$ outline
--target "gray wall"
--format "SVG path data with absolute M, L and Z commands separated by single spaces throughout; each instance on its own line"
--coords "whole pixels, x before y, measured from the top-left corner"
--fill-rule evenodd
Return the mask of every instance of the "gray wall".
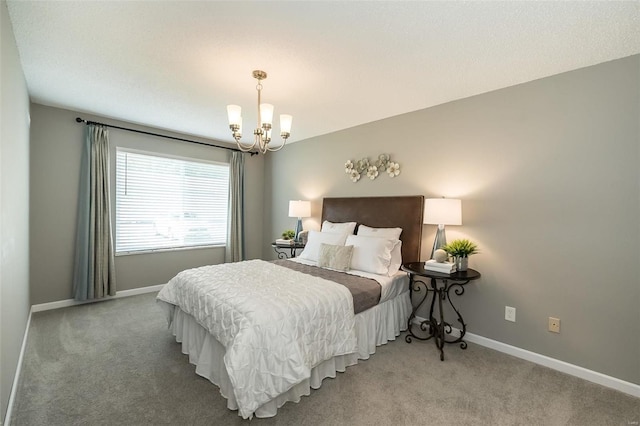
M 420 195 L 463 199 L 463 226 L 447 228 L 448 240 L 466 236 L 479 244 L 482 253 L 471 257 L 470 266 L 482 272 L 482 279 L 470 285 L 459 303 L 470 332 L 640 385 L 640 288 L 639 265 L 640 233 L 639 143 L 640 92 L 640 56 L 629 57 L 352 128 L 291 145 L 266 159 L 266 242 L 295 224 L 287 215 L 288 199 L 311 199 L 313 217 L 304 221 L 305 228 L 318 228 L 322 196 Z M 385 174 L 371 182 L 365 178 L 354 184 L 344 175 L 344 161 L 384 153 L 390 154 L 401 166 L 401 174 L 392 180 Z M 436 226 L 424 226 L 423 259 L 429 253 Z M 548 316 L 561 318 L 561 334 L 547 332 Z M 517 323 L 504 321 L 505 304 L 517 308 Z M 268 249 L 264 257 L 273 257 Z
M 29 234 L 28 225 L 29 209 L 28 200 L 29 178 L 29 100 L 25 81 L 5 1 L 0 3 L 1 56 L 0 67 L 0 95 L 1 99 L 0 118 L 0 329 L 0 417 L 4 420 L 30 309 L 29 298 L 29 272 L 28 268 Z
M 157 129 L 152 129 L 71 111 L 36 104 L 32 104 L 31 151 L 30 220 L 31 238 L 30 261 L 31 304 L 37 304 L 68 299 L 72 298 L 72 283 L 76 212 L 80 165 L 80 157 L 84 134 L 84 126 L 75 122 L 77 116 L 87 119 L 125 127 L 130 127 L 158 133 Z M 163 284 L 182 270 L 208 264 L 222 263 L 224 259 L 224 247 L 121 256 L 116 256 L 116 275 L 118 291 Z M 217 161 L 227 161 L 229 151 L 118 130 L 110 128 L 109 132 L 112 149 L 112 163 L 115 168 L 115 146 L 125 147 Z M 246 209 L 247 257 L 258 258 L 262 253 L 262 219 L 260 213 L 263 208 L 262 182 L 264 173 L 262 156 L 246 157 L 245 197 Z M 215 142 L 192 137 L 164 132 L 169 135 L 211 143 Z

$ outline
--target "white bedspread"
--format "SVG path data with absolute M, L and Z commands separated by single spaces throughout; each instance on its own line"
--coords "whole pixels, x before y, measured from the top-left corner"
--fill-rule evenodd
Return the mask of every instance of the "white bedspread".
M 311 369 L 320 363 L 335 356 L 352 353 L 357 350 L 352 295 L 344 286 L 259 260 L 208 266 L 183 271 L 171 280 L 158 294 L 158 299 L 177 306 L 192 316 L 226 348 L 224 360 L 241 416 L 248 419 L 259 406 L 281 394 L 310 376 Z

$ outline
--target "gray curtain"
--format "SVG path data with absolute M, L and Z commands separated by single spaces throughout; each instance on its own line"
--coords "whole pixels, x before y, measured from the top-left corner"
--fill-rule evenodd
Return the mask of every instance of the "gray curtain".
M 244 242 L 244 154 L 236 151 L 232 151 L 230 157 L 229 196 L 228 223 L 228 229 L 226 250 L 225 257 L 225 262 L 237 262 L 245 259 Z
M 108 130 L 103 126 L 88 124 L 85 129 L 85 142 L 83 146 L 78 204 L 76 243 L 73 286 L 75 299 L 82 301 L 102 298 L 108 295 L 115 295 L 116 289 L 113 241 L 111 231 L 110 176 L 109 171 L 110 164 Z

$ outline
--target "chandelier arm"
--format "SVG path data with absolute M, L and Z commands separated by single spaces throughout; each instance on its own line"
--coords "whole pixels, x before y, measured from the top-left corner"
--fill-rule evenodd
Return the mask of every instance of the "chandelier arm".
M 279 147 L 275 148 L 271 148 L 267 146 L 267 150 L 271 152 L 275 152 L 280 150 L 286 145 L 287 141 L 286 138 L 281 145 Z
M 267 151 L 264 148 L 264 143 L 262 138 L 262 134 L 257 132 L 258 128 L 254 134 L 254 146 L 256 146 L 259 152 L 263 154 Z
M 243 152 L 248 152 L 252 150 L 255 146 L 255 140 L 253 144 L 249 145 L 242 142 L 241 142 L 239 138 L 236 138 L 236 143 L 239 149 Z

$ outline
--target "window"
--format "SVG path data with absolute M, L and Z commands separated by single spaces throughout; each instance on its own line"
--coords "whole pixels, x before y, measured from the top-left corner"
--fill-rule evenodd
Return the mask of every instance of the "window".
M 227 226 L 229 165 L 225 164 L 147 154 L 118 148 L 116 154 L 116 254 L 124 254 L 145 251 L 162 250 L 201 246 L 226 245 Z

